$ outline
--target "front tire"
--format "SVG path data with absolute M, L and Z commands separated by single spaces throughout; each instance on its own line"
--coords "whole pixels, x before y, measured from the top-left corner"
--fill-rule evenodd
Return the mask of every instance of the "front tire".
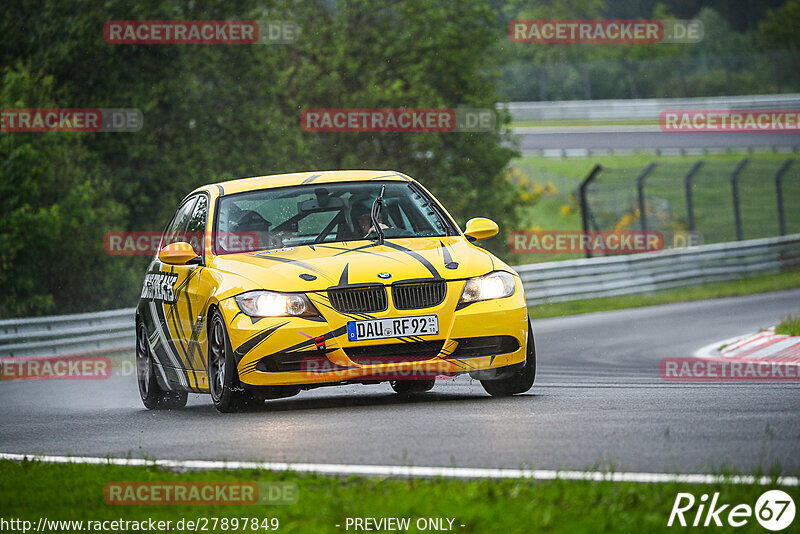
M 181 408 L 186 405 L 188 397 L 188 391 L 172 391 L 162 389 L 155 377 L 153 356 L 151 352 L 146 329 L 143 323 L 139 323 L 137 327 L 136 346 L 136 357 L 137 379 L 141 399 L 146 409 L 155 410 Z
M 504 397 L 513 395 L 523 393 L 531 389 L 535 379 L 536 369 L 536 358 L 535 345 L 532 326 L 529 319 L 529 327 L 527 348 L 526 355 L 526 362 L 524 366 L 516 371 L 512 376 L 503 379 L 495 380 L 482 380 L 481 383 L 485 391 L 494 397 Z
M 215 310 L 212 316 L 209 334 L 209 349 L 207 370 L 209 387 L 213 403 L 217 410 L 222 413 L 236 412 L 258 404 L 258 400 L 243 389 L 240 383 L 236 364 L 223 318 L 220 312 Z

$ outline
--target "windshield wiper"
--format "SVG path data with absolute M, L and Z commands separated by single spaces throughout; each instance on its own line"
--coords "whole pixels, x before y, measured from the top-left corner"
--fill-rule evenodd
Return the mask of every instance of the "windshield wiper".
M 379 195 L 373 203 L 371 210 L 371 218 L 373 226 L 379 237 L 373 242 L 373 245 L 383 245 L 385 240 L 384 233 L 379 221 L 379 217 L 382 210 L 384 191 L 385 193 L 385 185 L 383 185 Z

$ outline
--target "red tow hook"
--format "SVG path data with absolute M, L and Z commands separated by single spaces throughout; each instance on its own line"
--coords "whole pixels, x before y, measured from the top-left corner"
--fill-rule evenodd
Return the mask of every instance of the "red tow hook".
M 322 351 L 326 349 L 325 341 L 325 337 L 323 336 L 319 336 L 315 338 L 314 339 L 314 340 L 317 350 Z

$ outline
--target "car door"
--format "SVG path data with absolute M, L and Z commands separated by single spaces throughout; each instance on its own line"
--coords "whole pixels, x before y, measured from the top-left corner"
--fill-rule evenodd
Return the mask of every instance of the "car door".
M 205 239 L 208 222 L 209 198 L 206 193 L 198 194 L 184 227 L 176 229 L 176 233 L 170 237 L 172 242 L 181 241 L 190 243 L 198 256 L 197 260 L 184 265 L 170 265 L 168 270 L 176 276 L 174 288 L 174 302 L 164 315 L 180 363 L 185 371 L 190 387 L 197 390 L 205 390 L 207 386 L 205 347 L 206 343 L 206 318 L 211 286 L 209 276 L 204 276 L 205 262 Z
M 187 372 L 190 367 L 187 360 L 185 351 L 181 351 L 181 340 L 179 324 L 180 308 L 178 300 L 180 285 L 186 277 L 187 271 L 183 266 L 176 266 L 163 263 L 156 256 L 147 275 L 147 282 L 155 286 L 149 293 L 154 297 L 148 302 L 152 323 L 155 328 L 153 349 L 159 364 L 163 367 L 165 377 L 172 387 L 191 389 L 193 381 Z M 186 230 L 198 197 L 195 195 L 185 200 L 175 213 L 162 238 L 159 250 L 172 243 L 186 240 Z

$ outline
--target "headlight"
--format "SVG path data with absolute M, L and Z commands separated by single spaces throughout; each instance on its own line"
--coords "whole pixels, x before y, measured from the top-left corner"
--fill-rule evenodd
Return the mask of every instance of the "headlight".
M 469 279 L 467 281 L 459 303 L 468 303 L 487 300 L 502 298 L 510 296 L 514 293 L 516 285 L 513 275 L 509 273 L 501 271 L 497 271 L 484 276 Z
M 269 292 L 271 291 L 252 291 L 235 296 L 235 300 L 242 312 L 252 317 L 309 316 L 319 316 L 319 313 L 307 297 L 302 294 Z

